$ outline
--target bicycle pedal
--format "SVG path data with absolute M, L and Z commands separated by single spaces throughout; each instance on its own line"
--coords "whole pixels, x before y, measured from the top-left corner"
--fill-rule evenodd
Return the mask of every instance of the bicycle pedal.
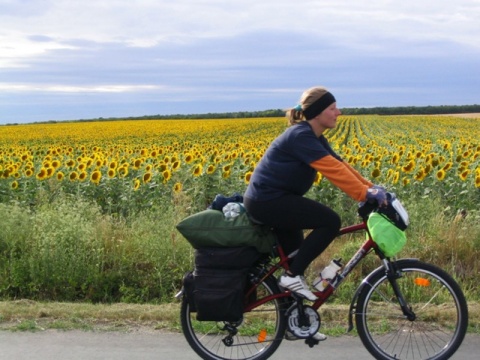
M 312 336 L 311 338 L 307 338 L 305 341 L 305 345 L 306 344 L 311 348 L 315 347 L 314 346 L 319 344 L 320 342 L 319 340 L 315 340 Z

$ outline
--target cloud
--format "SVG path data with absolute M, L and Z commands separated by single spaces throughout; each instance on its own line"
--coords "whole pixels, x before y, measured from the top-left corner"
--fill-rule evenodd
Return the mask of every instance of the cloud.
M 155 90 L 161 89 L 161 86 L 147 85 L 110 85 L 88 86 L 75 86 L 53 85 L 43 84 L 45 85 L 31 84 L 18 84 L 0 83 L 0 91 L 5 91 L 23 93 L 27 92 L 30 93 L 38 92 L 47 93 L 120 93 Z
M 231 0 L 99 0 L 89 3 L 77 0 L 3 1 L 0 6 L 0 119 L 22 118 L 22 109 L 13 104 L 35 107 L 40 116 L 68 118 L 106 116 L 119 113 L 210 112 L 285 107 L 296 100 L 304 88 L 320 83 L 334 89 L 345 106 L 415 105 L 476 103 L 474 86 L 480 79 L 476 64 L 480 59 L 480 4 L 476 1 L 457 1 L 433 0 L 396 2 L 383 0 L 321 0 Z

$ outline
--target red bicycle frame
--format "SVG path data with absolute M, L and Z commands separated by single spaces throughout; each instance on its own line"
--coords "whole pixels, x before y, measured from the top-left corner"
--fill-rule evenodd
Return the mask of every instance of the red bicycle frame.
M 318 298 L 312 305 L 313 309 L 317 309 L 327 301 L 334 291 L 344 279 L 371 250 L 376 250 L 377 246 L 372 239 L 365 222 L 358 224 L 344 227 L 340 229 L 338 236 L 339 236 L 360 231 L 365 231 L 368 235 L 367 239 L 343 268 L 341 272 L 330 285 L 326 287 L 324 291 L 314 291 L 314 293 Z M 277 250 L 280 260 L 267 268 L 268 271 L 264 274 L 258 283 L 273 275 L 277 270 L 282 269 L 289 270 L 288 260 L 295 255 L 287 256 L 284 252 L 282 247 L 277 243 Z M 286 291 L 284 292 L 270 295 L 262 298 L 252 303 L 246 305 L 244 311 L 248 312 L 261 305 L 277 298 L 285 298 L 291 295 L 291 291 Z M 252 286 L 248 291 L 246 295 L 247 297 L 255 290 L 256 286 Z M 377 252 L 381 258 L 383 257 Z

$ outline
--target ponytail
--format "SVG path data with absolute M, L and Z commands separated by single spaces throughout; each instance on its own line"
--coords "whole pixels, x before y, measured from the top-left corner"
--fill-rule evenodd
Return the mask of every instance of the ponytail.
M 287 116 L 289 126 L 291 126 L 299 123 L 303 121 L 305 121 L 305 119 L 301 105 L 297 105 L 295 108 L 289 109 L 286 112 L 286 118 Z

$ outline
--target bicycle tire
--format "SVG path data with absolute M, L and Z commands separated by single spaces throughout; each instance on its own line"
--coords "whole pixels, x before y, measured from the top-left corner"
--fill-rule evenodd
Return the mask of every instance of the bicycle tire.
M 463 341 L 468 325 L 468 308 L 463 292 L 455 280 L 443 270 L 433 265 L 412 259 L 404 259 L 396 262 L 396 266 L 402 276 L 397 281 L 407 303 L 415 313 L 416 319 L 412 321 L 408 320 L 404 315 L 383 268 L 377 269 L 368 278 L 362 290 L 359 295 L 355 317 L 359 337 L 368 351 L 377 359 L 423 359 L 440 360 L 447 359 L 456 351 Z
M 287 325 L 283 299 L 275 299 L 248 312 L 244 313 L 243 319 L 236 329 L 238 333 L 231 338 L 233 344 L 227 345 L 224 340 L 228 338 L 228 332 L 222 328 L 229 323 L 219 322 L 196 321 L 196 313 L 190 311 L 189 303 L 184 296 L 181 307 L 181 323 L 182 331 L 190 347 L 204 360 L 263 360 L 269 358 L 277 349 L 283 339 Z M 280 293 L 276 279 L 272 275 L 259 284 L 257 290 L 257 299 L 269 294 Z

